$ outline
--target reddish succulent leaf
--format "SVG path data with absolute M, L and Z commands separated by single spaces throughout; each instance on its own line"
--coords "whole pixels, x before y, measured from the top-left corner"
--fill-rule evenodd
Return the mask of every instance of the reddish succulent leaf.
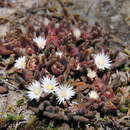
M 130 104 L 130 92 L 126 98 Z
M 33 72 L 28 70 L 23 70 L 23 75 L 24 79 L 28 82 L 32 82 L 34 79 Z
M 68 44 L 67 49 L 72 56 L 75 56 L 79 54 L 79 52 L 78 48 L 77 48 L 73 45 L 69 45 Z
M 28 70 L 35 71 L 38 63 L 38 59 L 37 59 L 34 57 L 33 57 L 29 59 L 27 63 L 26 67 Z
M 30 55 L 33 54 L 34 54 L 34 50 L 29 46 L 27 46 L 26 49 L 26 53 Z
M 65 69 L 64 65 L 60 64 L 62 63 L 57 62 L 55 63 L 51 66 L 51 69 L 54 74 L 58 74 L 58 75 L 62 73 L 63 73 L 64 69 Z
M 69 63 L 70 67 L 71 67 L 75 66 L 76 62 L 74 58 L 70 58 L 72 59 L 69 59 Z
M 109 89 L 106 89 L 106 91 L 103 91 L 105 92 L 101 95 L 106 97 L 109 98 L 115 97 L 114 96 L 114 94 L 112 89 L 111 88 L 107 88 Z
M 56 29 L 53 27 L 53 23 L 51 23 L 48 27 L 48 34 L 53 35 L 57 34 L 56 33 Z
M 88 39 L 89 37 L 89 33 L 85 32 L 82 33 L 82 38 L 84 39 Z
M 102 82 L 106 85 L 108 85 L 110 77 L 110 76 L 109 72 L 108 74 L 104 74 L 103 79 L 102 77 Z
M 117 107 L 110 101 L 106 102 L 105 101 L 104 110 L 107 111 L 117 110 Z
M 130 77 L 128 77 L 128 81 L 130 84 Z
M 60 43 L 58 42 L 60 42 L 58 37 L 55 35 L 48 35 L 47 40 L 48 43 L 52 43 L 57 47 L 61 46 L 59 45 Z
M 94 88 L 98 90 L 98 91 L 102 91 L 102 90 L 106 89 L 107 86 L 105 85 L 104 84 L 100 79 L 97 79 L 93 82 L 92 87 Z
M 17 47 L 13 48 L 13 51 L 18 55 L 26 55 L 26 52 L 25 48 Z

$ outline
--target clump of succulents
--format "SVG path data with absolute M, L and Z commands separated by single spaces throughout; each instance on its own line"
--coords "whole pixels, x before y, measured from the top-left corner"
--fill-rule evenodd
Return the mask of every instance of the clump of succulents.
M 112 39 L 107 32 L 104 31 L 102 27 L 98 24 L 90 25 L 85 21 L 80 22 L 80 21 L 75 24 L 72 21 L 70 22 L 64 18 L 59 20 L 57 17 L 50 17 L 44 16 L 44 22 L 38 25 L 37 29 L 33 25 L 29 26 L 26 34 L 22 33 L 15 35 L 8 34 L 5 38 L 5 41 L 14 43 L 8 45 L 8 49 L 10 52 L 15 54 L 15 59 L 11 65 L 15 68 L 14 72 L 16 74 L 11 77 L 18 83 L 18 87 L 26 90 L 25 96 L 29 99 L 29 108 L 33 110 L 38 114 L 42 114 L 39 117 L 44 116 L 50 119 L 52 119 L 69 122 L 70 121 L 74 121 L 86 124 L 92 124 L 99 121 L 98 120 L 95 115 L 104 113 L 103 116 L 108 113 L 112 114 L 117 112 L 119 110 L 120 102 L 120 97 L 116 92 L 121 90 L 116 87 L 110 82 L 111 76 L 114 71 L 118 69 L 118 65 L 114 66 L 116 54 L 113 54 L 110 49 L 108 49 Z M 35 19 L 34 21 L 29 21 L 35 23 Z

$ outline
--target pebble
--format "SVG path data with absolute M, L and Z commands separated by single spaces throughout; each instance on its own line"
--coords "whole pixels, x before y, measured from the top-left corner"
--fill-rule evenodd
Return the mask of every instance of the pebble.
M 4 94 L 8 92 L 8 88 L 7 88 L 0 86 L 0 94 Z

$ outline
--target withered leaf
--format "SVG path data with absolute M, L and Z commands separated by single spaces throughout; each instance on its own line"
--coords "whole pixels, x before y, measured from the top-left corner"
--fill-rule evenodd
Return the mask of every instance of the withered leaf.
M 72 85 L 76 87 L 76 92 L 78 93 L 84 91 L 86 89 L 90 87 L 84 82 L 73 82 Z
M 89 119 L 88 119 L 83 116 L 73 116 L 73 119 L 79 122 L 88 123 L 89 121 Z
M 0 44 L 0 54 L 3 55 L 8 55 L 14 53 L 12 51 L 7 49 L 4 45 Z

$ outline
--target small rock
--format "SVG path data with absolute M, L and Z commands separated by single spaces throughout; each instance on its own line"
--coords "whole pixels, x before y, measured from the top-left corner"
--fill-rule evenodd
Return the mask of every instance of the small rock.
M 8 50 L 5 46 L 1 44 L 0 47 L 0 54 L 3 55 L 8 55 L 12 53 L 12 51 Z
M 115 15 L 111 17 L 111 21 L 114 22 L 120 21 L 121 17 L 120 15 Z
M 112 64 L 112 69 L 113 69 L 123 66 L 126 62 L 128 58 L 128 55 L 124 54 L 126 53 L 120 52 L 119 53 L 116 58 L 115 61 L 116 62 Z
M 70 128 L 68 124 L 67 123 L 63 123 L 61 127 L 60 126 L 60 130 L 70 130 Z
M 4 94 L 8 92 L 8 89 L 4 87 L 0 86 L 0 94 Z

